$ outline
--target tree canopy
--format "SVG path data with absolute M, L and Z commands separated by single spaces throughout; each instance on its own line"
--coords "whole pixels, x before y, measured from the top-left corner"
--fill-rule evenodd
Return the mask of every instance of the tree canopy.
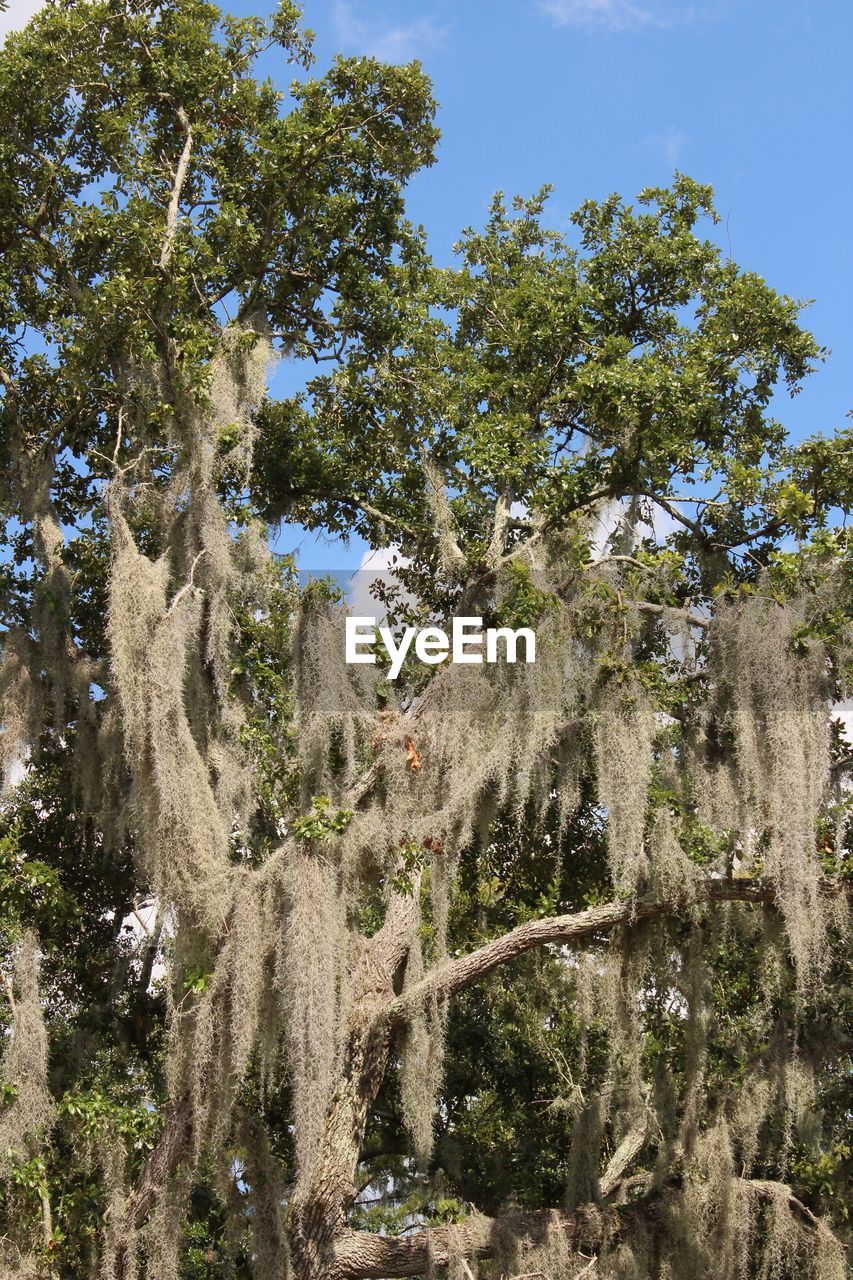
M 792 442 L 776 415 L 823 355 L 794 302 L 730 260 L 715 243 L 712 191 L 679 173 L 668 187 L 585 202 L 564 234 L 549 223 L 547 193 L 493 202 L 485 228 L 463 230 L 452 267 L 438 267 L 404 207 L 406 181 L 435 158 L 434 99 L 422 68 L 340 57 L 319 77 L 298 7 L 282 0 L 270 19 L 232 19 L 206 0 L 54 0 L 0 51 L 0 610 L 2 1061 L 0 1076 L 0 1271 L 8 1276 L 303 1280 L 409 1276 L 768 1280 L 844 1277 L 849 1185 L 849 749 L 836 714 L 850 679 L 849 429 Z M 537 662 L 487 667 L 405 663 L 400 677 L 344 663 L 342 591 L 270 553 L 270 531 L 283 521 L 366 541 L 397 556 L 372 590 L 390 625 L 448 625 L 455 616 L 537 631 Z M 289 94 L 257 77 L 268 52 L 294 68 Z M 306 371 L 299 394 L 275 394 L 278 360 Z

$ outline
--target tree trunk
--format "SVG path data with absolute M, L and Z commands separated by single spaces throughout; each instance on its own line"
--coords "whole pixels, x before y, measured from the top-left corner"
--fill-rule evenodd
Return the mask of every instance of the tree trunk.
M 330 1099 L 321 1143 L 311 1169 L 302 1173 L 288 1208 L 286 1226 L 293 1280 L 327 1280 L 347 1274 L 335 1253 L 335 1244 L 346 1231 L 346 1216 L 355 1199 L 357 1167 L 370 1111 L 385 1076 L 394 1026 L 383 1016 L 394 1001 L 393 978 L 408 953 L 416 926 L 419 885 L 415 884 L 409 895 L 393 895 L 382 928 L 365 943 L 355 977 L 353 1000 L 339 1078 Z

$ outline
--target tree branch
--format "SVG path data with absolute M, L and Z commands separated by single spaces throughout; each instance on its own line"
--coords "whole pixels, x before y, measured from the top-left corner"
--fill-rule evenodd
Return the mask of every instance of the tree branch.
M 127 1203 L 127 1220 L 136 1229 L 141 1228 L 167 1182 L 178 1166 L 189 1147 L 192 1134 L 192 1124 L 189 1104 L 185 1099 L 168 1106 L 165 1122 L 156 1145 L 145 1160 L 133 1191 Z
M 354 974 L 352 999 L 338 1079 L 327 1107 L 323 1136 L 309 1179 L 295 1187 L 287 1208 L 288 1238 L 296 1272 L 305 1275 L 327 1274 L 326 1264 L 345 1225 L 345 1214 L 356 1200 L 358 1162 L 368 1116 L 385 1075 L 391 1038 L 389 1029 L 376 1015 L 392 998 L 394 975 L 407 954 L 416 928 L 419 884 L 415 883 L 412 894 L 391 893 L 384 924 L 364 945 Z
M 707 543 L 710 541 L 710 534 L 699 522 L 688 517 L 674 506 L 672 502 L 665 497 L 652 491 L 640 491 L 638 495 L 654 502 L 673 519 L 689 530 L 699 541 Z
M 429 1228 L 397 1238 L 353 1230 L 338 1238 L 333 1276 L 342 1280 L 390 1280 L 423 1275 L 446 1269 L 452 1258 L 490 1259 L 515 1240 L 533 1244 L 544 1243 L 552 1233 L 559 1232 L 573 1251 L 595 1250 L 630 1233 L 632 1225 L 658 1217 L 666 1192 L 659 1192 L 620 1206 L 585 1205 L 570 1213 L 551 1209 L 504 1215 L 494 1219 L 476 1215 L 457 1225 Z M 767 1202 L 784 1190 L 789 1208 L 807 1229 L 837 1244 L 837 1240 L 825 1223 L 803 1204 L 788 1185 L 764 1180 L 735 1179 L 735 1183 L 758 1202 Z
M 365 499 L 355 496 L 342 496 L 327 490 L 314 488 L 308 489 L 298 489 L 288 488 L 283 496 L 288 499 L 339 503 L 343 507 L 363 512 L 390 529 L 399 529 L 413 537 L 417 536 L 415 528 L 401 517 L 378 508 Z
M 628 1132 L 616 1149 L 599 1181 L 598 1191 L 601 1198 L 606 1198 L 619 1186 L 626 1172 L 637 1158 L 646 1143 L 649 1133 L 649 1119 L 647 1115 L 642 1122 Z
M 493 1219 L 478 1215 L 456 1225 L 430 1228 L 404 1236 L 392 1237 L 363 1232 L 349 1232 L 340 1238 L 336 1250 L 335 1276 L 378 1280 L 425 1275 L 436 1269 L 446 1269 L 453 1256 L 481 1260 L 492 1258 L 503 1242 L 521 1239 L 534 1243 L 546 1241 L 550 1233 L 557 1231 L 564 1235 L 573 1249 L 596 1248 L 622 1232 L 626 1217 L 636 1216 L 637 1208 L 632 1206 L 616 1207 L 585 1206 L 572 1213 L 544 1210 L 508 1215 Z
M 169 1105 L 166 1111 L 165 1121 L 156 1145 L 145 1159 L 133 1190 L 125 1202 L 124 1220 L 131 1233 L 141 1229 L 163 1191 L 189 1149 L 192 1136 L 192 1124 L 190 1106 L 187 1097 Z M 119 1247 L 115 1261 L 115 1273 L 117 1280 L 125 1280 L 128 1269 L 128 1246 L 126 1242 Z
M 631 601 L 640 612 L 653 615 L 682 617 L 692 625 L 707 630 L 711 624 L 710 617 L 689 609 L 644 601 Z
M 497 566 L 502 559 L 505 547 L 507 533 L 510 527 L 511 518 L 510 514 L 513 499 L 512 490 L 498 493 L 495 504 L 493 518 L 492 534 L 485 558 L 486 564 L 492 567 Z
M 179 104 L 177 111 L 179 121 L 185 133 L 185 141 L 175 174 L 167 215 L 166 229 L 159 262 L 160 269 L 164 271 L 169 267 L 173 251 L 174 240 L 177 230 L 180 202 L 189 167 L 193 140 L 192 128 L 184 107 Z
M 629 900 L 613 902 L 571 914 L 530 921 L 473 951 L 437 967 L 401 996 L 397 997 L 385 1015 L 394 1026 L 406 1022 L 412 1010 L 433 993 L 442 1001 L 475 984 L 493 970 L 532 949 L 552 943 L 574 944 L 620 925 L 677 913 L 687 905 L 685 901 L 669 899 L 655 902 Z M 714 902 L 737 901 L 768 904 L 774 900 L 774 891 L 770 885 L 754 879 L 707 880 L 698 896 L 700 901 Z

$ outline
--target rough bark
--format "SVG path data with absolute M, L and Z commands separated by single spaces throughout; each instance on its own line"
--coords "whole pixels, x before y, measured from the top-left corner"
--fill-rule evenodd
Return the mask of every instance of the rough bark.
M 355 1175 L 370 1108 L 382 1083 L 393 1039 L 416 1002 L 435 990 L 444 999 L 470 986 L 496 968 L 528 950 L 549 943 L 571 944 L 628 922 L 676 912 L 680 904 L 673 901 L 650 903 L 616 902 L 575 914 L 529 922 L 488 944 L 437 969 L 404 996 L 394 997 L 393 977 L 408 951 L 415 922 L 415 897 L 393 897 L 383 928 L 366 944 L 359 967 L 344 1064 L 327 1115 L 324 1138 L 315 1173 L 304 1190 L 297 1190 L 289 1208 L 287 1225 L 295 1280 L 352 1276 L 417 1275 L 425 1269 L 428 1249 L 434 1266 L 441 1266 L 449 1237 L 425 1232 L 398 1240 L 347 1233 L 345 1217 L 355 1198 Z M 769 888 L 755 881 L 711 881 L 703 892 L 708 901 L 768 902 L 773 897 Z M 551 1214 L 530 1216 L 529 1227 L 554 1221 Z M 596 1210 L 595 1222 L 611 1219 Z M 609 1211 L 616 1223 L 620 1212 Z M 578 1223 L 588 1220 L 580 1213 Z
M 618 901 L 572 914 L 528 922 L 477 949 L 437 967 L 402 997 L 394 993 L 394 978 L 407 955 L 417 923 L 417 885 L 410 895 L 393 894 L 381 929 L 363 944 L 356 971 L 346 1039 L 338 1080 L 329 1103 L 321 1145 L 314 1166 L 292 1194 L 285 1221 L 293 1280 L 344 1280 L 351 1277 L 413 1276 L 446 1265 L 449 1245 L 460 1246 L 459 1228 L 436 1228 L 397 1238 L 350 1232 L 345 1224 L 356 1195 L 356 1175 L 371 1109 L 384 1078 L 393 1041 L 415 1003 L 433 992 L 446 1000 L 526 951 L 548 944 L 573 945 L 627 923 L 678 913 L 688 904 L 674 900 L 652 902 Z M 129 1204 L 132 1222 L 141 1225 L 190 1145 L 190 1124 L 185 1109 L 177 1106 L 170 1111 L 159 1144 L 145 1163 Z M 626 1214 L 638 1212 L 634 1203 L 628 1206 L 587 1207 L 569 1215 L 557 1214 L 561 1226 L 582 1249 L 595 1248 L 620 1230 Z M 492 1223 L 483 1218 L 464 1230 L 479 1232 L 476 1240 L 462 1240 L 476 1257 L 489 1257 L 497 1230 L 543 1232 L 555 1223 L 555 1211 L 542 1211 Z M 709 904 L 733 901 L 760 904 L 774 900 L 770 887 L 756 880 L 708 880 L 697 896 Z M 613 1171 L 613 1184 L 621 1178 L 643 1144 L 640 1137 Z
M 447 999 L 474 984 L 495 969 L 529 950 L 548 944 L 572 945 L 600 933 L 604 933 L 620 925 L 676 913 L 686 905 L 676 900 L 649 902 L 622 900 L 591 908 L 585 911 L 528 922 L 475 950 L 435 969 L 395 1001 L 386 1014 L 394 1026 L 406 1021 L 410 1008 L 415 1007 L 427 996 L 435 992 L 439 999 Z M 696 896 L 699 901 L 769 903 L 774 899 L 771 887 L 755 880 L 708 880 Z
M 356 1197 L 356 1172 L 370 1109 L 384 1079 L 392 1037 L 391 1028 L 377 1015 L 393 1001 L 393 980 L 409 949 L 417 922 L 417 885 L 411 895 L 393 895 L 382 928 L 365 943 L 358 966 L 346 1045 L 340 1076 L 329 1105 L 322 1142 L 314 1170 L 304 1187 L 297 1187 L 289 1206 L 286 1223 L 293 1275 L 301 1280 L 337 1275 L 339 1270 L 335 1257 L 335 1242 L 345 1229 L 346 1215 Z
M 600 1209 L 595 1206 L 585 1206 L 572 1213 L 548 1210 L 505 1215 L 499 1218 L 476 1217 L 458 1225 L 431 1228 L 401 1237 L 390 1237 L 364 1232 L 349 1232 L 342 1236 L 337 1247 L 335 1276 L 345 1280 L 360 1278 L 364 1280 L 415 1276 L 446 1268 L 453 1253 L 485 1261 L 500 1250 L 502 1238 L 523 1237 L 534 1243 L 546 1239 L 549 1232 L 558 1228 L 578 1251 L 596 1248 L 614 1239 L 624 1228 L 626 1219 L 639 1211 L 634 1207 Z
M 434 1227 L 398 1238 L 363 1232 L 345 1232 L 338 1241 L 333 1274 L 338 1280 L 394 1280 L 446 1269 L 453 1255 L 486 1260 L 500 1253 L 506 1240 L 523 1239 L 533 1244 L 545 1241 L 549 1233 L 557 1229 L 577 1253 L 589 1254 L 614 1244 L 640 1222 L 654 1222 L 668 1193 L 665 1187 L 645 1197 L 621 1206 L 584 1205 L 570 1214 L 554 1209 L 504 1215 L 498 1218 L 476 1217 L 456 1226 Z M 826 1226 L 785 1186 L 789 1207 L 812 1232 L 834 1239 Z M 740 1184 L 756 1202 L 767 1202 L 779 1191 L 780 1184 L 764 1180 L 740 1180 Z

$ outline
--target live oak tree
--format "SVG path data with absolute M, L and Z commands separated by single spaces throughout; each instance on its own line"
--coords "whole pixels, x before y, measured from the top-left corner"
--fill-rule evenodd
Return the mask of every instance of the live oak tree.
M 833 714 L 849 677 L 849 432 L 790 445 L 770 406 L 779 385 L 795 392 L 821 354 L 790 300 L 725 259 L 700 228 L 713 214 L 710 191 L 678 175 L 671 188 L 583 205 L 568 237 L 548 229 L 545 193 L 509 207 L 496 198 L 484 231 L 463 233 L 456 267 L 437 269 L 404 212 L 402 188 L 435 148 L 430 87 L 421 70 L 350 58 L 312 79 L 310 39 L 287 2 L 269 22 L 228 19 L 202 0 L 50 0 L 38 19 L 0 53 L 3 565 L 2 754 L 8 782 L 0 816 L 5 1038 L 0 1136 L 1 1260 L 5 1275 L 391 1277 L 395 1276 L 842 1277 L 848 1158 L 844 949 L 848 750 Z M 340 594 L 328 583 L 301 587 L 289 562 L 269 555 L 269 525 L 284 519 L 398 550 L 395 574 L 376 583 L 377 604 L 396 622 L 445 623 L 459 614 L 538 631 L 536 664 L 407 668 L 392 686 L 374 669 L 344 666 Z M 301 395 L 275 396 L 269 379 L 282 356 L 308 369 Z M 289 98 L 254 76 L 270 57 L 295 67 Z

